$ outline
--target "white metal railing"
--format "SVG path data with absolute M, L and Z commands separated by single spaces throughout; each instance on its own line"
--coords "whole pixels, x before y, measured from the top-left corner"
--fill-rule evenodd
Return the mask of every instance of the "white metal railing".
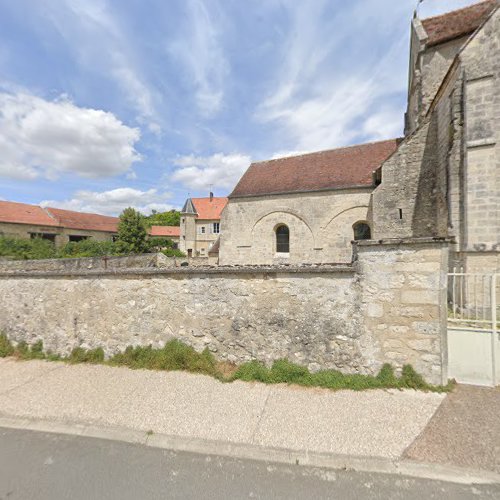
M 460 323 L 464 326 L 470 326 L 473 328 L 479 328 L 491 330 L 498 329 L 498 323 L 500 303 L 497 301 L 500 297 L 500 274 L 494 273 L 469 273 L 459 272 L 455 271 L 449 274 L 448 299 L 449 310 L 448 317 L 448 321 Z

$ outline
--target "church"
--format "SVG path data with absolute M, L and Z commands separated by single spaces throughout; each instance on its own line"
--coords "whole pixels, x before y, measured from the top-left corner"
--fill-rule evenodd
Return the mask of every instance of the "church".
M 500 0 L 486 0 L 465 8 L 427 19 L 420 19 L 416 14 L 411 22 L 408 94 L 404 137 L 252 164 L 234 188 L 222 213 L 219 249 L 219 265 L 315 264 L 351 262 L 355 257 L 352 248 L 352 240 L 401 241 L 408 239 L 431 238 L 450 241 L 450 267 L 460 267 L 470 272 L 478 270 L 489 272 L 500 270 Z

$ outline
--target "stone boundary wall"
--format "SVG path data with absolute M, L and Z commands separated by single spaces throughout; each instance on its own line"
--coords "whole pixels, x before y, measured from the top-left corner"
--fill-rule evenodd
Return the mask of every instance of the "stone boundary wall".
M 207 267 L 207 259 L 199 259 L 172 257 L 167 257 L 161 253 L 151 253 L 138 255 L 79 258 L 50 259 L 32 260 L 12 260 L 0 258 L 0 273 L 11 272 L 49 271 L 60 272 L 77 272 L 89 270 L 94 270 L 142 268 L 171 268 L 187 266 L 190 267 Z
M 447 300 L 448 242 L 444 240 L 423 238 L 418 239 L 374 241 L 358 242 L 355 249 L 357 256 L 355 267 L 360 280 L 360 292 L 361 300 L 360 315 L 365 335 L 372 339 L 373 345 L 380 350 L 375 356 L 397 366 L 409 363 L 429 380 L 435 383 L 446 383 L 448 378 L 447 367 Z
M 89 268 L 91 259 L 81 259 L 65 269 L 39 263 L 35 269 L 0 269 L 0 327 L 12 340 L 33 343 L 42 338 L 45 348 L 65 355 L 78 345 L 87 348 L 103 347 L 108 356 L 130 345 L 148 345 L 161 346 L 170 339 L 178 338 L 200 350 L 206 347 L 219 358 L 239 363 L 256 358 L 267 363 L 284 357 L 315 370 L 331 367 L 349 373 L 376 373 L 385 361 L 399 367 L 410 362 L 432 383 L 441 383 L 446 377 L 442 330 L 443 318 L 440 304 L 443 282 L 440 272 L 445 244 L 421 241 L 417 244 L 389 243 L 356 246 L 357 261 L 352 265 L 328 266 L 283 266 L 141 267 Z

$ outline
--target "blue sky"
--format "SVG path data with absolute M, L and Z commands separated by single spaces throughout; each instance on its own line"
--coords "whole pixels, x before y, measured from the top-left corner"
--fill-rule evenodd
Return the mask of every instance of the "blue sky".
M 402 134 L 407 82 L 409 24 L 417 0 L 153 0 L 0 0 L 0 199 L 55 206 L 115 215 L 130 204 L 146 212 L 180 207 L 187 196 L 207 196 L 211 186 L 216 195 L 227 195 L 251 161 L 394 137 Z M 471 0 L 425 0 L 420 7 L 421 18 L 475 3 Z

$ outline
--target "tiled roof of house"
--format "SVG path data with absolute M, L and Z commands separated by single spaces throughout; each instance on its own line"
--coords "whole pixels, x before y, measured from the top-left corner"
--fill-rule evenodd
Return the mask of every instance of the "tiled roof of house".
M 59 226 L 59 222 L 52 217 L 42 208 L 38 206 L 21 203 L 0 200 L 0 222 L 13 223 L 27 224 L 47 226 Z
M 464 36 L 475 31 L 493 10 L 499 4 L 497 0 L 486 0 L 467 7 L 437 16 L 428 18 L 421 21 L 424 28 L 428 36 L 427 46 L 432 46 Z
M 149 233 L 151 236 L 174 237 L 180 237 L 180 227 L 176 226 L 160 226 L 154 225 L 150 227 Z
M 191 201 L 196 211 L 198 219 L 209 220 L 216 220 L 220 219 L 222 210 L 223 210 L 227 203 L 228 199 L 227 197 L 207 197 L 205 198 L 190 198 Z
M 315 191 L 332 189 L 373 186 L 373 172 L 397 149 L 398 139 L 384 141 L 364 144 L 336 149 L 254 163 L 248 169 L 236 186 L 229 197 L 254 196 L 272 194 Z
M 112 232 L 117 232 L 119 220 L 120 218 L 90 213 L 86 213 L 66 210 L 48 207 L 45 209 L 58 221 L 60 226 L 65 228 L 86 230 Z

